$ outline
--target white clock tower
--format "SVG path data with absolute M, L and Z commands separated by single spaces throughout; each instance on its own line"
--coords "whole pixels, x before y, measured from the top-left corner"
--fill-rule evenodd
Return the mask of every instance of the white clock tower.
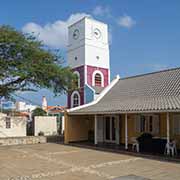
M 69 36 L 68 45 L 68 64 L 77 75 L 79 77 L 78 84 L 78 90 L 73 91 L 68 94 L 68 107 L 75 107 L 89 102 L 93 100 L 96 96 L 96 95 L 100 93 L 102 89 L 108 85 L 110 80 L 110 69 L 109 54 L 108 33 L 108 29 L 107 25 L 101 22 L 95 20 L 88 17 L 85 17 L 68 27 L 68 38 Z

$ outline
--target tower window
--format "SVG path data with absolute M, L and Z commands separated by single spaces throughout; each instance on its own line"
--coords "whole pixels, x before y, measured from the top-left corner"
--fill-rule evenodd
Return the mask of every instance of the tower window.
M 100 74 L 98 73 L 96 73 L 95 76 L 95 86 L 101 86 L 102 84 L 102 79 Z
M 104 74 L 99 70 L 95 70 L 92 75 L 92 86 L 95 86 L 104 87 Z
M 73 107 L 76 107 L 80 105 L 79 96 L 76 92 L 73 96 Z
M 77 61 L 78 58 L 77 57 L 73 58 Z

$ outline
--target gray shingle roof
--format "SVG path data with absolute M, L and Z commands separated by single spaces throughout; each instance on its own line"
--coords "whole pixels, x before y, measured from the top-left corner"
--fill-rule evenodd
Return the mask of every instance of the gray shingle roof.
M 92 86 L 91 86 L 95 91 L 96 94 L 100 94 L 104 88 L 105 87 Z
M 116 112 L 128 112 L 157 111 L 176 110 L 180 111 L 180 68 L 176 68 L 147 74 L 135 76 L 127 78 L 120 79 L 104 97 L 96 104 L 71 112 L 73 114 L 93 114 L 98 113 L 96 114 L 111 112 L 115 113 Z

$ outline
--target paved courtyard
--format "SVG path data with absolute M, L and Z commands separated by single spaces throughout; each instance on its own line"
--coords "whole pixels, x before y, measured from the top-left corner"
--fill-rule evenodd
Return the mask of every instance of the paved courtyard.
M 154 180 L 180 180 L 180 164 L 159 161 L 146 159 L 142 158 L 119 154 L 79 148 L 57 144 L 38 144 L 36 145 L 10 146 L 8 147 L 0 147 L 0 180 L 98 180 L 115 179 L 122 176 L 134 175 Z

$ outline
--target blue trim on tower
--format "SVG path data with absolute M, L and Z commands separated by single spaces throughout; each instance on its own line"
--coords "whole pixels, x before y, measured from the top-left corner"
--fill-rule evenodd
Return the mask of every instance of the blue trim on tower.
M 94 89 L 89 86 L 90 85 L 85 84 L 84 91 L 84 100 L 85 104 L 92 102 L 94 99 L 95 92 Z

